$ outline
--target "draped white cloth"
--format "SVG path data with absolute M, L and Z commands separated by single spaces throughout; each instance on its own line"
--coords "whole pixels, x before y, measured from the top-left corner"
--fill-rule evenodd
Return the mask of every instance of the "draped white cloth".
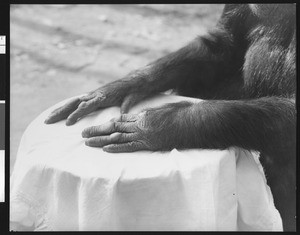
M 119 115 L 119 107 L 113 107 L 98 111 L 80 120 L 77 124 L 67 127 L 63 121 L 48 126 L 43 123 L 50 111 L 64 103 L 63 101 L 44 112 L 31 123 L 23 135 L 11 180 L 10 212 L 11 230 L 79 230 L 83 231 L 90 230 L 170 230 L 209 231 L 242 230 L 282 231 L 282 224 L 280 216 L 274 206 L 271 192 L 266 183 L 264 174 L 259 164 L 257 155 L 235 148 L 222 151 L 197 149 L 181 151 L 175 149 L 170 152 L 151 152 L 145 151 L 114 154 L 103 152 L 101 148 L 86 147 L 80 132 L 86 127 L 103 123 Z M 190 99 L 182 97 L 161 95 L 138 104 L 131 112 L 136 112 L 145 107 L 153 107 L 164 103 Z

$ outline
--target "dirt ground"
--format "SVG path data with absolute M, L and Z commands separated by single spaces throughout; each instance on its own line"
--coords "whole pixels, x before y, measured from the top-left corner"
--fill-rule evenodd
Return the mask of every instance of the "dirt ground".
M 184 45 L 198 35 L 203 34 L 214 25 L 221 13 L 223 5 L 217 4 L 179 4 L 173 5 L 169 4 L 149 5 L 142 4 L 138 5 L 11 5 L 10 46 L 11 55 L 10 60 L 11 67 L 10 76 L 10 112 L 11 116 L 10 123 L 10 143 L 11 171 L 14 164 L 18 148 L 22 135 L 29 123 L 43 111 L 61 100 L 90 91 L 108 82 L 122 77 L 132 70 L 140 67 Z

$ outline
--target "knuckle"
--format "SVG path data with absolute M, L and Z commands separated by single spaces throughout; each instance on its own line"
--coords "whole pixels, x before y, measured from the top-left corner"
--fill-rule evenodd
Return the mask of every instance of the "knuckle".
M 126 120 L 126 116 L 127 118 L 126 114 L 122 114 L 120 117 L 120 120 L 121 122 Z
M 114 128 L 115 124 L 113 123 L 116 123 L 112 121 L 108 123 L 107 123 L 104 128 L 105 130 L 113 132 L 116 130 Z
M 109 120 L 111 121 L 109 122 L 113 122 L 111 123 L 118 121 L 119 118 L 113 118 Z
M 117 131 L 120 130 L 121 130 L 121 125 L 122 127 L 121 123 L 114 121 L 113 124 L 113 130 Z
M 123 140 L 124 139 L 124 135 L 122 133 L 116 132 L 118 133 L 112 133 L 110 136 L 111 140 L 114 141 L 118 141 L 119 142 Z
M 87 102 L 84 101 L 80 103 L 78 107 L 79 109 L 83 109 L 87 107 Z
M 143 111 L 138 114 L 139 118 L 145 118 L 148 113 L 148 112 L 149 111 L 145 110 Z
M 79 100 L 79 102 L 84 102 L 90 100 L 93 96 L 93 94 L 89 94 L 85 95 L 81 97 L 77 100 Z
M 132 148 L 136 147 L 136 142 L 129 142 L 128 145 L 128 147 Z
M 119 135 L 117 137 L 119 142 L 121 142 L 125 140 L 125 135 L 123 133 L 119 133 Z
M 129 114 L 122 114 L 120 118 L 122 122 L 128 122 L 133 120 L 133 116 Z
M 147 123 L 145 119 L 140 119 L 137 121 L 137 125 L 135 127 L 137 132 L 143 133 L 144 132 L 148 130 L 149 130 Z
M 89 96 L 90 95 L 85 95 L 79 98 L 80 103 L 81 102 L 83 102 L 87 100 Z
M 98 94 L 95 98 L 95 102 L 97 103 L 102 101 L 107 97 L 102 93 Z
M 95 96 L 101 98 L 105 98 L 106 95 L 105 95 L 107 92 L 107 88 L 102 87 L 100 88 L 95 92 Z

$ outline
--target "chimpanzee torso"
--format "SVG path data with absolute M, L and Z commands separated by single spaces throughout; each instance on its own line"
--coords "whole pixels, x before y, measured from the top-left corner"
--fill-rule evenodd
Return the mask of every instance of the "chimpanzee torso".
M 225 68 L 220 69 L 219 73 L 216 77 L 220 79 L 220 83 L 213 83 L 215 86 L 206 86 L 200 82 L 193 80 L 194 84 L 187 89 L 183 86 L 178 89 L 180 94 L 206 99 L 248 99 L 269 96 L 277 96 L 290 97 L 294 98 L 296 90 L 296 37 L 295 10 L 289 6 L 280 6 L 272 4 L 263 4 L 263 11 L 251 4 L 242 4 L 240 5 L 227 5 L 218 24 L 220 28 L 225 27 L 232 35 L 234 47 L 230 48 L 233 58 Z
M 256 9 L 250 5 L 250 8 L 253 13 L 253 17 L 258 17 L 258 23 L 250 31 L 247 36 L 249 43 L 248 49 L 245 55 L 245 61 L 243 67 L 244 90 L 247 96 L 253 98 L 267 96 L 278 96 L 291 97 L 295 94 L 296 88 L 296 69 L 295 65 L 296 43 L 296 33 L 295 16 L 293 10 L 286 11 L 288 6 L 277 7 L 279 5 L 266 7 L 265 11 L 261 11 L 256 12 Z

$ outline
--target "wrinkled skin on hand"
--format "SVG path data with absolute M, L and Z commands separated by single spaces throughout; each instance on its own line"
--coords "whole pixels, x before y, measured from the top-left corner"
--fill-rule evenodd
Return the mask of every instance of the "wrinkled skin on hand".
M 66 125 L 73 125 L 81 118 L 99 109 L 112 106 L 121 106 L 121 113 L 127 113 L 130 108 L 135 104 L 143 99 L 149 95 L 146 89 L 142 89 L 142 86 L 138 86 L 134 83 L 136 79 L 142 80 L 142 76 L 146 76 L 144 72 L 142 74 L 143 69 L 134 71 L 129 74 L 123 79 L 112 82 L 104 86 L 97 89 L 82 97 L 73 99 L 61 107 L 58 108 L 51 113 L 45 121 L 46 124 L 50 124 L 66 119 Z M 137 86 L 139 88 L 137 91 Z
M 182 121 L 181 114 L 186 113 L 192 104 L 188 102 L 180 102 L 182 103 L 170 104 L 157 108 L 145 110 L 138 114 L 122 114 L 120 117 L 112 119 L 111 121 L 99 126 L 94 126 L 84 129 L 82 133 L 82 137 L 86 138 L 86 145 L 92 147 L 103 147 L 103 150 L 107 152 L 132 152 L 142 150 L 148 150 L 152 151 L 163 150 L 167 151 L 176 148 L 181 148 L 193 135 L 189 132 L 189 137 L 184 135 L 184 128 L 186 128 L 187 123 Z

